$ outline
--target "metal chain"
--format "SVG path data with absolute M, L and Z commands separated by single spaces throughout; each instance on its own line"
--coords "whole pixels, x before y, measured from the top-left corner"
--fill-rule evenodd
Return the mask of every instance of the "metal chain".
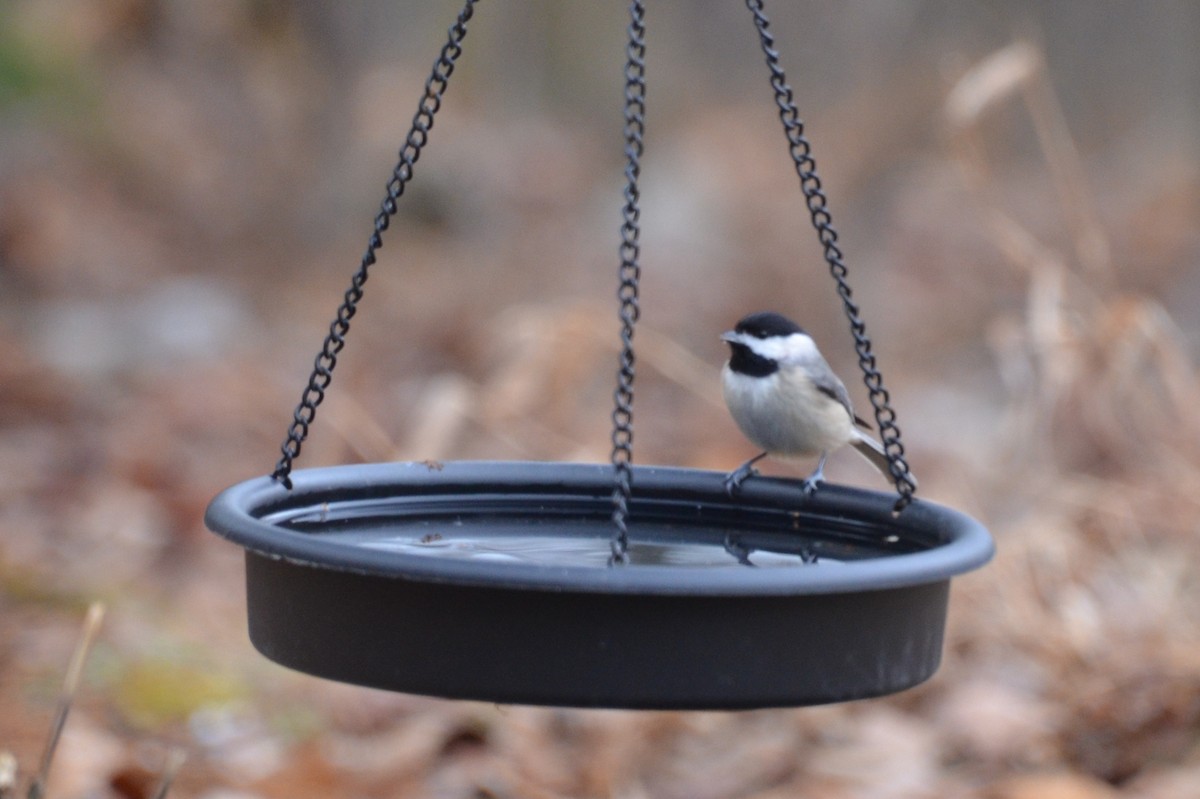
M 626 158 L 623 221 L 621 225 L 619 307 L 621 350 L 614 401 L 611 461 L 614 469 L 614 487 L 612 495 L 614 532 L 611 542 L 610 566 L 627 563 L 628 529 L 627 523 L 632 486 L 633 432 L 632 421 L 635 356 L 633 346 L 634 328 L 640 314 L 639 299 L 640 212 L 638 183 L 643 146 L 645 103 L 645 43 L 644 6 L 641 0 L 631 2 L 625 75 L 624 137 Z
M 764 10 L 763 0 L 746 0 L 746 5 L 752 12 L 771 77 L 770 81 L 788 141 L 790 151 L 812 221 L 824 250 L 824 258 L 835 281 L 849 322 L 859 360 L 893 481 L 899 494 L 894 510 L 898 513 L 911 503 L 916 486 L 905 458 L 901 435 L 890 401 L 857 305 L 853 300 L 842 252 L 837 243 L 838 235 L 832 226 L 826 198 L 794 98 L 793 91 L 786 80 Z
M 454 24 L 449 28 L 448 39 L 435 61 L 404 144 L 399 153 L 399 160 L 386 187 L 387 194 L 374 221 L 374 227 L 359 268 L 355 273 L 314 363 L 314 367 L 281 447 L 282 455 L 271 476 L 289 490 L 293 488 L 290 473 L 331 380 L 338 355 L 345 345 L 345 338 L 362 297 L 370 266 L 376 262 L 376 250 L 382 246 L 382 235 L 396 211 L 396 202 L 403 193 L 433 125 L 435 115 L 439 109 L 456 61 L 462 53 L 461 45 L 467 33 L 466 23 L 472 16 L 476 0 L 467 0 Z

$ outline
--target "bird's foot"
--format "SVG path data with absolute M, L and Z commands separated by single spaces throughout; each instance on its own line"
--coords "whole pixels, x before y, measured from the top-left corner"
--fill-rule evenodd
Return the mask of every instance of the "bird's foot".
M 806 496 L 812 496 L 816 492 L 820 485 L 824 480 L 823 476 L 811 476 L 802 480 L 801 489 Z
M 820 457 L 816 468 L 808 477 L 803 480 L 801 488 L 806 497 L 814 494 L 821 483 L 824 482 L 824 466 L 826 461 L 827 455 L 823 452 Z
M 747 566 L 756 566 L 749 559 L 749 555 L 753 550 L 742 543 L 739 537 L 731 533 L 725 536 L 724 543 L 724 547 L 725 551 L 734 557 L 739 564 Z
M 740 492 L 742 484 L 746 479 L 759 473 L 753 466 L 756 462 L 767 456 L 767 452 L 763 452 L 748 460 L 732 471 L 725 477 L 723 483 L 726 494 L 731 498 L 735 497 Z
M 748 464 L 744 464 L 727 474 L 723 481 L 724 489 L 727 495 L 732 498 L 737 496 L 740 493 L 742 485 L 748 478 L 758 475 L 758 470 Z

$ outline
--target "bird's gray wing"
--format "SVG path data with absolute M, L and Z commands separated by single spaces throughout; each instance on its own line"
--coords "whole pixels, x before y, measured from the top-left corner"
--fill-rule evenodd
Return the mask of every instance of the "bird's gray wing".
M 826 363 L 811 368 L 811 375 L 817 390 L 841 404 L 856 424 L 866 429 L 872 429 L 868 423 L 854 413 L 849 395 L 844 384 Z

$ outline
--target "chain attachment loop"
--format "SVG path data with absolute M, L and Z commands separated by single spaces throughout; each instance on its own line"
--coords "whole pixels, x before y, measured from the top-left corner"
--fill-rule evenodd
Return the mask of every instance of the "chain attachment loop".
M 645 10 L 642 0 L 633 0 L 630 9 L 631 20 L 628 30 L 624 117 L 625 153 L 626 157 L 624 203 L 622 214 L 619 280 L 618 292 L 621 348 L 614 400 L 611 462 L 614 470 L 614 486 L 612 495 L 614 532 L 610 545 L 609 566 L 627 563 L 629 505 L 632 491 L 633 389 L 635 375 L 634 330 L 640 314 L 639 297 L 640 267 L 640 195 L 638 183 L 645 125 Z
M 396 202 L 403 193 L 428 138 L 457 59 L 462 53 L 461 45 L 467 33 L 466 23 L 472 17 L 476 0 L 467 0 L 448 33 L 448 39 L 435 61 L 391 178 L 386 185 L 386 196 L 374 221 L 374 228 L 358 269 L 354 274 L 324 341 L 280 449 L 282 454 L 271 476 L 289 490 L 293 488 L 290 474 L 328 387 L 352 319 L 363 296 L 363 287 L 369 277 L 369 269 L 376 261 L 376 252 L 382 245 L 382 235 L 396 211 Z
M 890 404 L 890 396 L 884 385 L 871 344 L 847 279 L 848 272 L 828 208 L 828 204 L 798 109 L 794 101 L 794 94 L 786 79 L 764 9 L 764 0 L 746 0 L 746 5 L 752 13 L 768 68 L 776 102 L 809 214 L 824 251 L 824 259 L 835 282 L 849 323 L 865 384 L 867 388 L 892 478 L 899 496 L 893 510 L 897 514 L 912 502 L 916 486 L 907 462 L 895 411 Z

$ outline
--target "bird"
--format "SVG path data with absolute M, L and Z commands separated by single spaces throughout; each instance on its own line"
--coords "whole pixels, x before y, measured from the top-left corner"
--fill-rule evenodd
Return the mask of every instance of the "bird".
M 821 354 L 811 336 L 803 328 L 782 314 L 767 311 L 748 314 L 720 338 L 730 346 L 730 357 L 722 369 L 723 394 L 728 410 L 746 438 L 762 451 L 729 473 L 723 481 L 728 496 L 736 496 L 745 480 L 757 473 L 753 465 L 768 455 L 783 459 L 818 457 L 817 467 L 802 483 L 803 492 L 810 496 L 824 480 L 824 467 L 829 454 L 849 443 L 884 475 L 890 474 L 889 458 L 882 445 L 863 431 L 871 429 L 869 424 L 854 413 L 847 389 Z

